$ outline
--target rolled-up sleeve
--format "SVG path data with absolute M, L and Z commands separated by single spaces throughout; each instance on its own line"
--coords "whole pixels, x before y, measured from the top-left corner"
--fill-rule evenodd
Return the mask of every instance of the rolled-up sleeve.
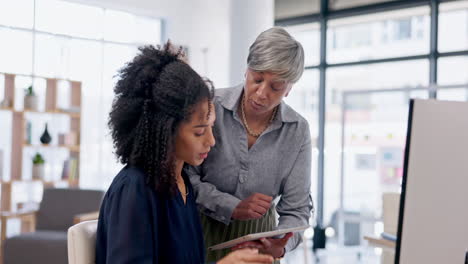
M 307 126 L 304 133 L 304 140 L 290 173 L 285 179 L 282 188 L 282 194 L 276 208 L 279 215 L 279 222 L 278 229 L 307 225 L 313 209 L 313 205 L 310 193 L 311 179 L 311 141 L 310 132 Z M 302 233 L 295 233 L 286 246 L 286 253 L 296 248 L 298 244 L 302 241 Z
M 232 214 L 237 205 L 242 201 L 231 194 L 219 191 L 213 184 L 207 182 L 203 182 L 201 178 L 201 167 L 187 166 L 185 171 L 188 174 L 196 194 L 196 201 L 201 212 L 214 219 L 227 225 L 230 223 Z

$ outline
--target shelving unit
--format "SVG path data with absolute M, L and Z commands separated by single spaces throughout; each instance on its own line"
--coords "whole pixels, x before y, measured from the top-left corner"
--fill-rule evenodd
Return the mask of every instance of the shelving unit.
M 33 75 L 19 75 L 4 73 L 0 73 L 5 76 L 4 81 L 4 94 L 3 98 L 12 103 L 7 107 L 1 107 L 0 111 L 8 111 L 12 113 L 12 117 L 11 164 L 11 175 L 9 180 L 0 179 L 1 190 L 0 205 L 2 211 L 10 211 L 12 208 L 12 185 L 16 183 L 35 183 L 39 182 L 46 186 L 53 186 L 59 183 L 65 183 L 70 187 L 78 187 L 79 183 L 80 138 L 81 118 L 81 82 L 66 79 L 50 78 Z M 50 180 L 25 179 L 23 170 L 23 151 L 28 148 L 47 149 L 67 149 L 69 152 L 69 158 L 73 158 L 77 160 L 77 172 L 74 178 L 49 181 Z M 41 115 L 64 115 L 70 117 L 70 126 L 68 132 L 76 133 L 77 137 L 76 141 L 76 145 L 40 144 L 28 144 L 25 140 L 25 135 L 27 116 L 30 113 Z M 44 111 L 36 111 L 25 109 L 15 109 L 14 105 L 15 101 L 15 78 L 18 76 L 33 78 L 41 78 L 46 80 L 46 85 L 45 104 Z M 59 109 L 57 105 L 58 93 L 57 89 L 59 81 L 64 81 L 70 83 L 70 98 L 65 98 L 71 102 L 69 108 L 75 110 L 70 112 Z

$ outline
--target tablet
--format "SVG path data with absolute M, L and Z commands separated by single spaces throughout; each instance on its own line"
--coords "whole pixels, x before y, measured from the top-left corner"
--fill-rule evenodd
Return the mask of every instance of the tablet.
M 280 235 L 283 235 L 290 232 L 297 232 L 305 230 L 311 226 L 307 225 L 306 225 L 304 226 L 275 230 L 274 231 L 255 233 L 246 235 L 232 240 L 215 245 L 208 248 L 208 250 L 215 251 L 213 250 L 218 250 L 226 248 L 229 248 L 241 243 L 248 241 L 257 240 L 261 238 L 272 237 Z

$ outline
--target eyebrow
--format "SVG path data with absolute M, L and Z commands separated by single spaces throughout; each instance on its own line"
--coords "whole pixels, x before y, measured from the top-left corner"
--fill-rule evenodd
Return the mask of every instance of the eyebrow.
M 192 127 L 195 128 L 199 128 L 203 127 L 207 127 L 210 125 L 204 124 L 199 124 L 201 125 L 196 125 Z
M 270 82 L 275 83 L 286 83 L 287 81 L 283 79 L 279 78 L 275 79 L 274 79 Z M 264 72 L 265 71 L 252 71 L 254 72 L 261 75 L 263 78 Z

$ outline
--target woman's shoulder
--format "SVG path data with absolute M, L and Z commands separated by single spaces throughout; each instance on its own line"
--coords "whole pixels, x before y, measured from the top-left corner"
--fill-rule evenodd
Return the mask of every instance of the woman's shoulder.
M 115 177 L 110 186 L 107 192 L 109 196 L 114 195 L 115 193 L 119 192 L 123 189 L 145 189 L 145 175 L 143 171 L 137 167 L 125 166 Z

